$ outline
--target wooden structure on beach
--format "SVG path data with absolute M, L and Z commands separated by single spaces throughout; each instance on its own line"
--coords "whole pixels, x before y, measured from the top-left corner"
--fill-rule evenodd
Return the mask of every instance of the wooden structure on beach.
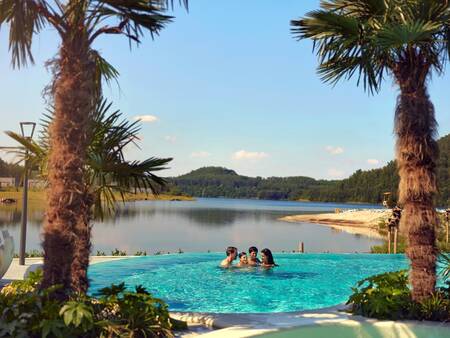
M 387 220 L 388 234 L 388 253 L 391 254 L 392 241 L 393 239 L 393 253 L 396 254 L 397 252 L 398 237 L 398 233 L 401 216 L 402 209 L 400 207 L 396 206 L 392 211 L 392 217 L 391 217 Z

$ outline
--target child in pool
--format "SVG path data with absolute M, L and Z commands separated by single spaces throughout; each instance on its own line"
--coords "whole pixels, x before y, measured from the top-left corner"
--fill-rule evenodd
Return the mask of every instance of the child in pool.
M 248 260 L 248 264 L 251 266 L 256 266 L 261 264 L 261 262 L 257 256 L 258 254 L 258 250 L 256 247 L 252 246 L 253 247 L 250 247 L 248 251 L 249 251 L 249 256 L 250 256 Z
M 248 265 L 248 261 L 246 252 L 241 252 L 239 255 L 239 263 L 235 266 L 238 267 L 247 267 Z

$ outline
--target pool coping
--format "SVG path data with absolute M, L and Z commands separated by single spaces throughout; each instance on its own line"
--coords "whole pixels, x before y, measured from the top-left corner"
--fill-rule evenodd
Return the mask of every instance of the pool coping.
M 298 328 L 304 326 L 313 326 L 323 324 L 338 324 L 349 325 L 372 324 L 378 326 L 407 328 L 413 326 L 443 327 L 448 328 L 450 335 L 450 323 L 424 321 L 404 320 L 400 321 L 384 320 L 379 320 L 351 314 L 347 311 L 349 307 L 344 304 L 339 304 L 335 306 L 318 309 L 293 312 L 269 313 L 235 313 L 231 314 L 182 312 L 171 312 L 171 317 L 185 321 L 189 324 L 201 324 L 215 330 L 201 335 L 201 337 L 208 338 L 240 338 L 258 336 L 267 333 L 290 329 Z

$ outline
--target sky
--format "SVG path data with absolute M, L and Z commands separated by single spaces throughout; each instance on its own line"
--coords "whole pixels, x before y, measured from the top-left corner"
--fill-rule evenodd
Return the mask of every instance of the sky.
M 160 174 L 164 176 L 179 175 L 204 166 L 223 166 L 249 176 L 308 176 L 320 179 L 338 179 L 347 177 L 358 169 L 366 170 L 383 166 L 394 157 L 393 114 L 397 91 L 391 79 L 386 80 L 380 93 L 372 96 L 356 85 L 356 79 L 332 86 L 322 83 L 316 72 L 317 60 L 310 41 L 296 41 L 290 33 L 290 21 L 318 8 L 319 0 L 190 0 L 189 13 L 179 7 L 174 10 L 175 19 L 154 41 L 148 35 L 139 47 L 130 49 L 126 39 L 113 35 L 103 36 L 94 47 L 120 71 L 119 86 L 105 87 L 105 96 L 130 120 L 141 119 L 141 149 L 127 148 L 127 158 L 141 160 L 153 156 L 174 158 L 169 169 Z M 12 70 L 8 49 L 7 28 L 0 31 L 1 109 L 0 146 L 15 145 L 2 131 L 9 130 L 18 131 L 20 121 L 39 121 L 46 108 L 41 93 L 51 77 L 43 64 L 56 54 L 59 41 L 58 36 L 49 29 L 38 35 L 33 46 L 35 65 L 18 70 Z M 440 137 L 450 133 L 450 99 L 448 92 L 450 72 L 443 76 L 432 78 L 429 88 L 431 99 L 435 105 Z

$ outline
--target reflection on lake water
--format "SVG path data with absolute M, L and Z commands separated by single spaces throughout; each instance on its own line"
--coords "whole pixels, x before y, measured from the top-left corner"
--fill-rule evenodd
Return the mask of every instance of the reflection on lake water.
M 201 251 L 223 251 L 227 245 L 233 245 L 245 250 L 252 245 L 259 247 L 268 247 L 275 251 L 290 251 L 297 248 L 299 242 L 303 240 L 307 252 L 367 252 L 372 245 L 380 244 L 380 240 L 349 234 L 315 224 L 295 224 L 278 221 L 278 217 L 304 213 L 333 212 L 335 208 L 347 209 L 360 208 L 372 208 L 377 206 L 325 203 L 219 199 L 211 199 L 203 198 L 193 202 L 167 201 L 140 201 L 121 204 L 115 214 L 102 221 L 94 221 L 93 234 L 93 252 L 100 250 L 108 253 L 115 248 L 127 251 L 130 255 L 139 250 L 146 250 L 149 254 L 159 251 L 168 251 L 173 252 L 179 249 L 190 252 Z M 10 230 L 17 247 L 19 234 L 21 212 L 14 206 L 0 208 L 0 228 Z M 40 227 L 43 221 L 43 211 L 31 211 L 29 215 L 29 223 L 27 237 L 27 250 L 40 249 Z

